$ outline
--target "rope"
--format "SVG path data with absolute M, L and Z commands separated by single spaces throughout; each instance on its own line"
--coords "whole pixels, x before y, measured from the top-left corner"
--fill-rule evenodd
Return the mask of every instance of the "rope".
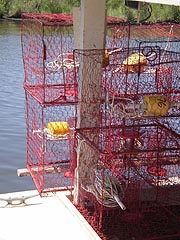
M 138 104 L 136 104 L 133 100 L 129 98 L 115 97 L 115 94 L 113 94 L 112 100 L 111 104 L 109 98 L 109 93 L 107 89 L 106 91 L 106 100 L 105 105 L 106 103 L 106 108 L 110 113 L 111 118 L 113 117 L 116 119 L 130 118 L 134 118 L 139 117 L 146 116 L 147 111 L 148 111 L 146 103 Z M 180 106 L 180 102 L 170 102 L 169 104 L 169 108 L 173 108 L 174 107 L 179 108 Z M 116 101 L 118 103 L 115 103 L 115 100 L 120 100 L 118 102 Z M 152 105 L 152 103 L 149 103 L 149 105 Z M 154 105 L 157 105 L 157 103 L 154 103 Z M 154 111 L 156 110 L 154 106 Z M 163 111 L 163 108 L 161 107 L 162 108 L 161 110 Z M 157 109 L 157 111 L 160 110 L 160 109 Z M 161 116 L 159 115 L 155 114 L 158 116 Z M 153 96 L 156 97 L 156 96 L 157 95 Z
M 106 91 L 106 102 L 107 110 L 111 111 L 110 112 L 111 118 L 112 116 L 123 119 L 121 118 L 131 117 L 131 118 L 135 117 L 139 117 L 143 116 L 145 108 L 145 105 L 141 104 L 135 104 L 135 103 L 132 99 L 128 98 L 116 97 L 113 95 L 112 99 L 112 103 L 110 105 L 109 97 L 109 93 L 110 92 Z M 115 103 L 115 100 L 119 100 L 119 102 L 117 103 Z
M 69 53 L 66 53 L 58 55 L 57 59 L 48 63 L 47 63 L 46 67 L 49 71 L 53 71 L 54 72 L 58 71 L 63 68 L 65 68 L 69 70 L 70 70 L 75 67 L 79 67 L 79 62 L 74 62 L 74 59 L 68 58 L 68 54 L 71 57 L 72 56 L 71 53 L 67 54 Z M 109 56 L 111 54 L 120 52 L 122 49 L 123 48 L 118 48 L 108 52 Z M 67 55 L 67 58 L 62 57 L 64 56 Z
M 135 104 L 133 100 L 129 98 L 123 98 L 117 97 L 117 99 L 124 101 L 126 101 L 130 103 L 131 104 L 124 104 L 123 102 L 119 102 L 119 103 L 114 105 L 113 110 L 113 111 L 117 113 L 116 114 L 122 118 L 127 117 L 140 117 L 144 114 L 139 111 L 140 109 L 141 111 L 141 104 Z
M 90 181 L 91 181 L 90 185 L 86 186 L 82 186 L 82 188 L 86 191 L 91 193 L 95 196 L 97 201 L 102 205 L 109 208 L 113 208 L 119 206 L 122 210 L 126 210 L 126 206 L 123 204 L 122 200 L 124 197 L 124 190 L 122 184 L 123 182 L 118 181 L 114 176 L 110 176 L 110 174 L 106 171 L 102 165 L 103 164 L 95 164 L 90 171 Z M 125 189 L 127 188 L 127 184 L 124 180 L 125 185 Z
M 48 63 L 47 64 L 46 66 L 47 70 L 51 71 L 56 72 L 63 68 L 65 68 L 69 70 L 73 69 L 71 68 L 79 67 L 79 62 L 74 62 L 74 60 L 70 58 L 64 58 L 63 60 L 63 55 L 66 55 L 64 54 L 60 54 L 57 58 L 57 59 Z M 68 54 L 67 55 L 68 57 Z

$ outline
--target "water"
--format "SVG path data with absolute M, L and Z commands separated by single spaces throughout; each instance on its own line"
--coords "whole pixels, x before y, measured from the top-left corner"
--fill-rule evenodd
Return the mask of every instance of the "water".
M 31 177 L 17 177 L 17 169 L 26 167 L 26 135 L 25 112 L 25 102 L 23 84 L 23 79 L 24 77 L 23 68 L 21 47 L 20 28 L 20 23 L 16 22 L 0 21 L 0 193 L 20 191 L 32 189 L 35 189 L 35 187 Z

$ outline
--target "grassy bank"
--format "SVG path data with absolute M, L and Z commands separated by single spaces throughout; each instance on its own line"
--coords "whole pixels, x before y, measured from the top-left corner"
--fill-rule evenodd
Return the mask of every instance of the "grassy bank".
M 6 17 L 11 18 L 11 17 L 16 18 L 21 18 L 21 13 L 25 12 L 34 13 L 71 13 L 74 6 L 80 6 L 80 0 L 28 0 L 30 1 L 24 0 L 0 0 L 0 17 L 2 18 Z M 158 22 L 167 21 L 180 22 L 180 7 L 156 4 L 151 4 L 151 9 L 148 4 L 144 4 L 140 16 L 140 20 L 146 22 Z M 137 21 L 137 10 L 125 6 L 125 0 L 106 0 L 107 11 L 108 15 L 115 16 L 126 19 L 133 23 Z

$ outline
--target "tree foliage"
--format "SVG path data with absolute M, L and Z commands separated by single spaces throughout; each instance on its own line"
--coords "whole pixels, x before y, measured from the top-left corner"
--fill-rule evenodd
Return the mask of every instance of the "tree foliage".
M 125 4 L 125 0 L 106 0 L 107 14 L 111 16 L 117 16 L 128 20 L 132 23 L 137 23 L 137 17 L 139 16 L 140 21 L 148 23 L 156 22 L 169 21 L 180 22 L 180 7 L 171 6 L 158 4 L 152 4 L 150 5 L 146 3 L 141 3 L 142 6 L 139 14 L 137 10 L 127 7 Z M 80 6 L 80 0 L 28 0 L 30 1 L 24 0 L 0 0 L 0 17 L 21 17 L 21 13 L 25 12 L 34 13 L 71 13 L 74 6 Z M 151 6 L 152 12 L 149 12 L 149 6 Z

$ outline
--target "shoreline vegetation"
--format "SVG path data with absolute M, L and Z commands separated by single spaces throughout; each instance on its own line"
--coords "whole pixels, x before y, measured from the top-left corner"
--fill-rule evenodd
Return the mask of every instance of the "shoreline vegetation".
M 23 12 L 34 13 L 72 13 L 73 7 L 80 6 L 80 0 L 28 0 L 30 1 L 24 0 L 0 0 L 0 19 L 4 19 L 19 20 Z M 142 5 L 139 18 L 141 23 L 147 24 L 151 23 L 162 22 L 173 22 L 180 23 L 180 7 L 158 4 L 152 4 L 142 3 Z M 112 16 L 116 16 L 123 19 L 127 20 L 133 24 L 137 23 L 137 19 L 138 13 L 137 9 L 132 8 L 125 6 L 125 0 L 106 0 L 107 11 L 107 15 Z

